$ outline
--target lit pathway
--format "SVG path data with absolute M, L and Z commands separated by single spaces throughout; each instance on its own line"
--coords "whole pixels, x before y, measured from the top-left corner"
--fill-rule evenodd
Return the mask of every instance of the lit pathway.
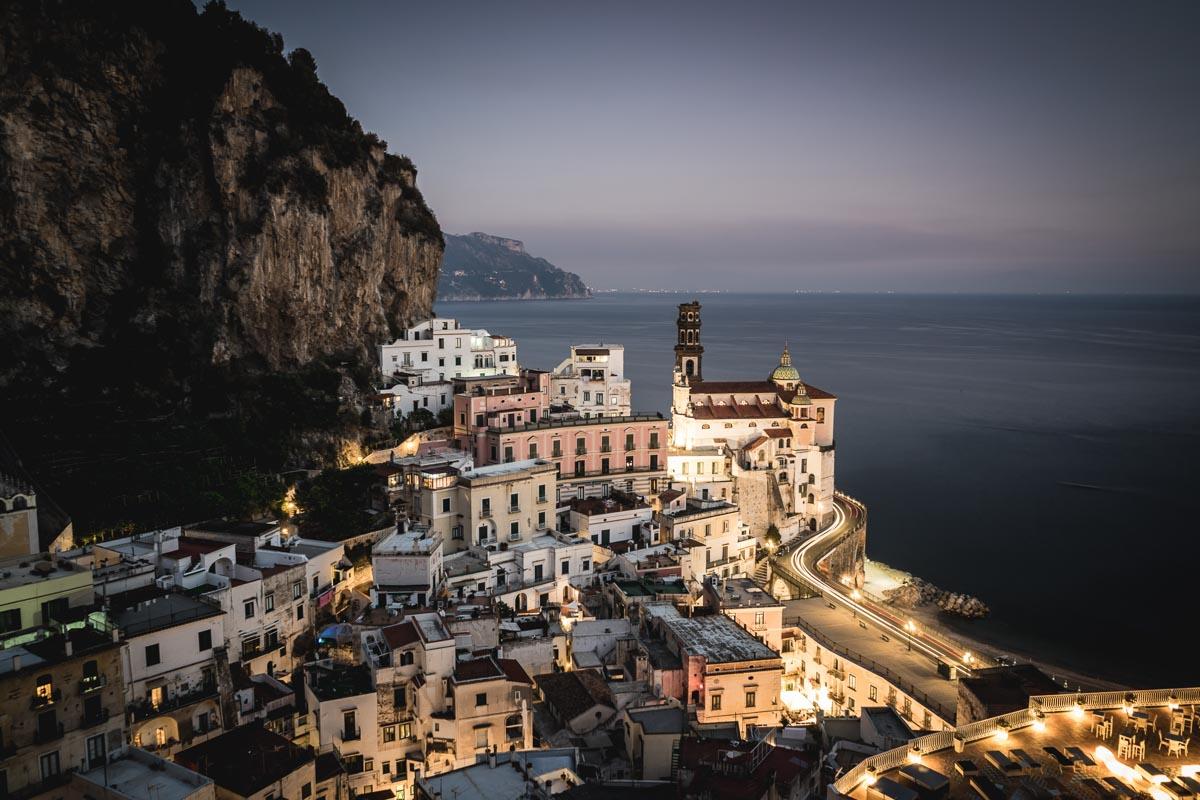
M 827 601 L 851 611 L 856 617 L 870 622 L 896 640 L 940 663 L 955 666 L 961 674 L 969 675 L 971 671 L 967 665 L 973 656 L 960 646 L 915 625 L 912 621 L 899 616 L 889 609 L 864 597 L 862 593 L 822 574 L 816 567 L 817 561 L 829 551 L 858 524 L 865 512 L 863 506 L 849 497 L 840 494 L 835 496 L 834 521 L 821 531 L 798 544 L 790 553 L 782 553 L 776 557 L 774 568 L 785 576 L 798 577 L 823 595 Z

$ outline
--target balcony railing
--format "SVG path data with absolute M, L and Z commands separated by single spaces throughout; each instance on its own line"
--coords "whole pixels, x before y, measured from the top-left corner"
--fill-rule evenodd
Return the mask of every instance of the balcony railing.
M 587 455 L 587 447 L 576 447 L 574 451 L 576 455 Z
M 106 708 L 101 708 L 98 713 L 90 714 L 85 714 L 80 727 L 86 729 L 99 725 L 107 721 L 110 717 L 110 711 Z
M 361 740 L 361 729 L 357 727 L 353 729 L 343 729 L 341 732 L 341 739 L 346 742 L 357 741 Z
M 53 688 L 46 694 L 35 694 L 31 697 L 30 706 L 31 710 L 48 707 L 61 700 L 62 696 L 61 689 Z
M 599 448 L 601 453 L 611 453 L 613 448 L 609 445 L 603 445 Z
M 134 722 L 151 718 L 155 716 L 179 709 L 216 695 L 217 689 L 215 682 L 208 684 L 203 684 L 195 690 L 166 698 L 156 706 L 146 699 L 131 705 L 127 708 Z
M 482 518 L 489 518 L 493 515 L 490 507 L 481 507 L 479 515 Z
M 86 694 L 103 689 L 107 684 L 107 678 L 105 674 L 85 675 L 79 682 L 79 694 Z
M 38 744 L 42 744 L 58 740 L 64 736 L 64 724 L 60 722 L 53 725 L 39 725 L 36 730 L 34 736 L 34 742 Z
M 511 514 L 520 512 L 520 507 L 516 505 L 512 505 L 508 507 L 508 512 Z

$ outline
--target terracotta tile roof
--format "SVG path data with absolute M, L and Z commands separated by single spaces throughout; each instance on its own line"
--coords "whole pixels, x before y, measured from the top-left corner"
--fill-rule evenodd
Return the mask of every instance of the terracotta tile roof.
M 692 409 L 694 419 L 755 419 L 788 418 L 788 413 L 774 403 L 740 403 L 727 401 L 724 405 L 712 404 L 694 405 Z
M 418 641 L 419 637 L 416 627 L 411 621 L 406 621 L 383 628 L 382 633 L 389 646 L 394 650 L 400 648 Z
M 506 674 L 491 657 L 487 657 L 458 662 L 455 667 L 453 678 L 455 683 L 459 683 L 500 678 L 505 676 Z
M 520 664 L 520 663 L 512 659 L 498 659 L 498 664 L 510 681 L 532 685 L 533 681 Z
M 606 705 L 615 709 L 615 704 L 610 689 L 598 672 L 590 668 L 568 672 L 550 673 L 537 676 L 536 681 L 538 688 L 548 704 L 552 706 L 561 720 L 566 721 L 572 720 L 597 705 Z
M 782 390 L 771 381 L 701 381 L 691 384 L 690 389 L 691 395 L 702 394 L 743 394 L 756 393 L 777 395 L 786 402 L 796 393 L 790 391 Z M 806 390 L 809 397 L 813 399 L 836 399 L 835 395 L 812 385 L 805 383 Z
M 765 431 L 766 436 L 773 438 L 782 438 L 791 437 L 793 434 L 789 428 L 781 428 L 779 429 L 769 429 Z

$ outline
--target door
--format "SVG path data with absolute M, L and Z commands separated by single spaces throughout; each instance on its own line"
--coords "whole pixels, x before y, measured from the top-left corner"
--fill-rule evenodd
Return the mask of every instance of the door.
M 93 769 L 104 764 L 106 755 L 105 738 L 105 734 L 100 734 L 88 738 L 86 743 L 88 768 Z

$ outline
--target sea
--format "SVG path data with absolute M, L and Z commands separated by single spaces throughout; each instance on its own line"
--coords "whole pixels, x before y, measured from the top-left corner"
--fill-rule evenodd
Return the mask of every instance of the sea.
M 837 486 L 869 506 L 867 556 L 951 590 L 976 595 L 992 608 L 986 620 L 944 620 L 963 634 L 1086 673 L 1145 687 L 1200 685 L 1200 338 L 1200 297 L 1115 296 L 823 294 L 777 292 L 772 294 L 701 294 L 705 377 L 714 380 L 766 378 L 786 342 L 804 381 L 836 394 Z M 670 293 L 604 293 L 590 300 L 440 303 L 436 313 L 516 338 L 521 364 L 549 370 L 566 357 L 571 343 L 622 343 L 636 411 L 669 412 L 676 305 L 694 298 Z

